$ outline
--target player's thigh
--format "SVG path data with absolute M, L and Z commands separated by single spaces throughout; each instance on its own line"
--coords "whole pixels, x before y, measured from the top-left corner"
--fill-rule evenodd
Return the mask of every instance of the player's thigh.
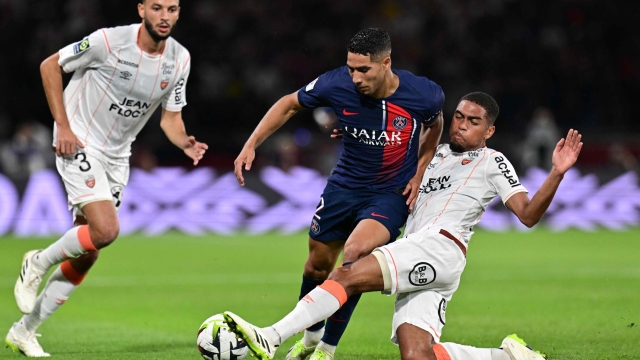
M 326 279 L 329 274 L 334 268 L 337 260 L 343 248 L 344 242 L 339 240 L 333 241 L 318 241 L 309 237 L 309 253 L 308 258 L 305 264 L 305 276 L 318 280 Z
M 423 329 L 414 325 L 408 323 L 404 323 L 399 326 L 396 332 L 397 338 L 402 360 L 417 359 L 435 359 L 435 354 L 433 353 L 432 346 L 435 343 L 432 335 Z
M 65 187 L 68 197 L 68 201 L 70 208 L 78 208 L 81 204 L 94 201 L 107 200 L 111 200 L 112 196 L 110 192 L 109 180 L 103 162 L 89 154 L 82 152 L 78 152 L 64 157 L 56 156 L 56 166 Z
M 340 267 L 334 270 L 328 278 L 339 283 L 345 288 L 348 295 L 377 291 L 382 291 L 384 287 L 384 283 L 381 265 L 374 255 L 368 255 L 348 265 Z
M 406 293 L 397 294 L 394 310 L 392 324 L 392 334 L 391 341 L 399 345 L 401 344 L 400 329 L 405 330 L 409 329 L 412 336 L 420 336 L 426 339 L 426 335 L 418 331 L 414 327 L 419 329 L 429 334 L 433 341 L 439 342 L 446 319 L 445 315 L 447 303 L 446 298 L 438 292 L 425 290 Z M 413 325 L 413 327 L 406 327 L 405 324 Z
M 386 228 L 387 232 L 379 235 L 382 238 L 386 237 L 386 241 L 379 245 L 383 245 L 388 242 L 393 241 L 399 236 L 408 216 L 408 208 L 405 197 L 394 192 L 371 192 L 365 201 L 362 202 L 358 208 L 356 218 L 358 225 L 364 220 L 369 219 L 377 222 Z
M 389 242 L 390 236 L 388 228 L 376 220 L 370 219 L 364 219 L 359 221 L 355 228 L 351 233 L 344 246 L 344 262 L 353 262 L 371 253 L 372 250 Z

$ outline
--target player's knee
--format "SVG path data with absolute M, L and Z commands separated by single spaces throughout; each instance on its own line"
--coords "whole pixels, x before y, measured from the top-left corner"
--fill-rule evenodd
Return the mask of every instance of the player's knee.
M 421 344 L 414 346 L 404 346 L 400 348 L 401 358 L 403 360 L 437 360 L 437 359 L 433 350 L 429 344 Z
M 349 275 L 349 267 L 341 267 L 335 269 L 329 274 L 328 279 L 336 282 L 340 284 L 345 290 L 347 296 L 351 296 L 351 295 L 359 292 Z
M 114 224 L 99 226 L 92 228 L 90 226 L 91 232 L 91 239 L 96 248 L 100 249 L 109 245 L 114 242 L 117 237 L 119 233 L 119 225 L 116 223 Z
M 305 265 L 304 274 L 305 277 L 318 281 L 326 280 L 331 270 L 331 266 L 324 266 L 321 264 L 314 263 L 308 260 Z
M 371 253 L 372 249 L 368 244 L 359 242 L 346 242 L 344 249 L 344 260 L 347 262 L 353 262 L 361 258 L 366 256 Z

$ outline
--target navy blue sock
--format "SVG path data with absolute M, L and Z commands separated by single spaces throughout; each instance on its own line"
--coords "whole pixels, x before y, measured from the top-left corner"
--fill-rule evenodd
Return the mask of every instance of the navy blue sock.
M 343 306 L 328 319 L 322 341 L 328 345 L 337 346 L 338 343 L 345 331 L 349 321 L 362 294 L 355 294 L 350 296 Z M 343 266 L 351 264 L 351 262 L 343 263 Z
M 303 275 L 302 282 L 299 299 L 300 300 L 310 292 L 318 286 L 322 284 L 325 281 L 319 281 L 308 278 Z M 324 320 L 323 320 L 307 328 L 307 330 L 314 331 L 318 331 L 324 327 Z

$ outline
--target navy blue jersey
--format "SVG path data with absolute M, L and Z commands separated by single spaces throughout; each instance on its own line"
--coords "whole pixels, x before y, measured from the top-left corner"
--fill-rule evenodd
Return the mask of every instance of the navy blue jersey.
M 343 151 L 328 181 L 333 186 L 346 189 L 394 190 L 405 187 L 417 170 L 419 140 L 421 124 L 431 125 L 443 108 L 444 94 L 440 86 L 425 77 L 420 77 L 403 70 L 391 70 L 399 77 L 399 87 L 390 97 L 377 99 L 361 94 L 351 79 L 347 65 L 322 75 L 298 91 L 298 99 L 301 105 L 307 108 L 326 107 L 332 108 L 336 114 L 343 130 Z

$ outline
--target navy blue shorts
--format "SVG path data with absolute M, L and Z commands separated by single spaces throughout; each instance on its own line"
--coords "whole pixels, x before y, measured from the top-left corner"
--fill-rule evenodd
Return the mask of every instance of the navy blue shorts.
M 397 192 L 386 192 L 366 190 L 352 190 L 340 189 L 327 184 L 322 195 L 310 227 L 309 236 L 313 239 L 319 241 L 347 240 L 349 236 L 359 222 L 364 219 L 373 219 L 384 225 L 390 233 L 390 241 L 394 241 L 400 234 L 400 229 L 405 223 L 408 216 L 408 208 L 405 197 L 401 193 L 402 189 Z

